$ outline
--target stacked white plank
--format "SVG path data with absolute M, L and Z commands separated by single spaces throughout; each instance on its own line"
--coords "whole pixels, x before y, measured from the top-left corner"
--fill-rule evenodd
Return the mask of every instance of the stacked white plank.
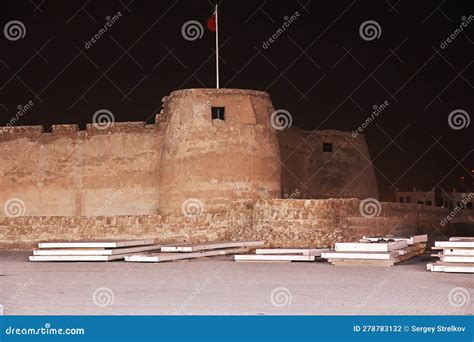
M 127 255 L 131 255 L 135 253 L 160 250 L 161 245 L 156 245 L 153 239 L 142 239 L 140 240 L 126 240 L 104 241 L 83 241 L 61 242 L 43 242 L 38 244 L 38 249 L 33 250 L 33 255 L 29 257 L 29 261 L 102 261 L 123 260 Z
M 432 264 L 427 264 L 427 269 L 433 272 L 458 273 L 474 273 L 474 237 L 453 237 L 446 241 L 436 241 L 435 246 L 431 249 L 439 251 L 438 253 L 433 255 L 434 256 L 439 257 L 440 260 Z
M 262 246 L 264 241 L 239 241 L 220 242 L 213 242 L 190 244 L 170 244 L 161 247 L 161 252 L 157 253 L 143 253 L 126 256 L 124 261 L 131 262 L 150 262 L 155 263 L 188 259 L 193 259 L 205 257 L 210 257 L 222 255 L 228 255 L 247 252 L 256 247 Z
M 315 261 L 320 258 L 321 254 L 330 250 L 326 248 L 312 249 L 314 248 L 272 248 L 270 249 L 256 249 L 255 254 L 238 254 L 234 256 L 234 260 L 238 262 L 281 262 L 304 261 L 306 262 Z
M 392 266 L 398 263 L 409 259 L 424 253 L 426 248 L 427 235 L 417 235 L 415 236 L 402 237 L 398 236 L 365 236 L 358 242 L 344 242 L 335 244 L 335 250 L 330 252 L 322 253 L 322 258 L 328 259 L 329 262 L 334 265 L 377 266 Z

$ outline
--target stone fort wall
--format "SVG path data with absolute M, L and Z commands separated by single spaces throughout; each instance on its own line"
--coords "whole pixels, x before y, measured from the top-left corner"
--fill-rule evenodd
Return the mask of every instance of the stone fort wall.
M 260 91 L 233 89 L 187 89 L 173 92 L 163 99 L 163 108 L 155 124 L 147 125 L 142 122 L 116 123 L 105 129 L 90 124 L 81 132 L 76 125 L 54 125 L 51 132 L 44 132 L 41 126 L 0 128 L 0 205 L 5 206 L 12 200 L 21 200 L 23 216 L 75 216 L 180 214 L 183 201 L 196 198 L 203 204 L 203 210 L 210 212 L 222 210 L 228 202 L 287 197 L 294 198 L 358 198 L 377 197 L 377 186 L 364 136 L 353 138 L 347 133 L 335 131 L 321 131 L 309 132 L 294 128 L 277 131 L 271 126 L 270 115 L 274 109 L 268 94 Z M 225 107 L 225 120 L 212 120 L 211 107 Z M 324 143 L 332 144 L 332 152 L 322 151 Z M 7 216 L 5 210 L 0 210 L 0 216 Z
M 311 246 L 329 246 L 338 241 L 355 241 L 367 234 L 430 234 L 430 239 L 435 240 L 439 234 L 452 235 L 453 222 L 443 227 L 438 223 L 449 213 L 446 209 L 424 206 L 415 204 L 381 203 L 380 216 L 368 218 L 361 215 L 359 209 L 360 200 L 354 199 L 305 200 L 281 199 L 278 200 L 251 200 L 244 202 L 230 204 L 225 211 L 213 213 L 203 213 L 192 220 L 180 214 L 162 215 L 138 215 L 79 217 L 64 217 L 58 216 L 44 217 L 36 216 L 11 218 L 7 217 L 0 218 L 0 249 L 29 249 L 35 247 L 38 242 L 56 240 L 132 239 L 137 238 L 152 238 L 164 243 L 177 241 L 196 242 L 216 240 L 264 239 L 268 246 L 306 247 Z
M 20 199 L 24 204 L 22 216 L 68 216 L 101 215 L 137 215 L 156 214 L 159 205 L 158 170 L 160 163 L 160 153 L 163 137 L 163 130 L 159 123 L 152 125 L 146 125 L 142 121 L 132 123 L 116 123 L 106 130 L 101 130 L 92 125 L 88 125 L 86 130 L 79 131 L 77 125 L 54 125 L 51 132 L 43 132 L 42 126 L 31 126 L 15 127 L 0 130 L 0 150 L 2 157 L 0 165 L 0 202 L 3 208 L 12 200 Z M 9 209 L 0 210 L 0 215 L 4 216 Z
M 369 151 L 364 136 L 360 135 L 353 137 L 351 133 L 331 130 L 306 131 L 293 127 L 279 132 L 279 136 L 282 160 L 284 166 L 282 170 L 282 192 L 290 196 L 296 192 L 300 194 L 297 198 L 314 198 L 318 199 L 337 198 L 378 198 L 378 188 L 374 169 Z

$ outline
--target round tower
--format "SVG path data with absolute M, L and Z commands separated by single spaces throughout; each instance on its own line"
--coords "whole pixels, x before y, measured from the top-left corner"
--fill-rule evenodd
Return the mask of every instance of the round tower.
M 166 128 L 159 172 L 160 213 L 187 213 L 194 214 L 202 211 L 209 212 L 221 210 L 231 201 L 278 198 L 281 194 L 280 157 L 279 145 L 275 129 L 271 126 L 269 118 L 274 109 L 269 96 L 266 92 L 236 89 L 187 89 L 173 92 L 164 99 L 163 116 L 166 121 Z

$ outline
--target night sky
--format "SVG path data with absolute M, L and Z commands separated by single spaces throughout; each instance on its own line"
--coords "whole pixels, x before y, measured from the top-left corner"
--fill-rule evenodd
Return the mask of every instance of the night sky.
M 383 1 L 237 1 L 223 0 L 219 6 L 219 18 L 221 87 L 264 90 L 270 93 L 275 108 L 290 111 L 294 124 L 306 130 L 319 129 L 355 130 L 372 114 L 374 104 L 390 103 L 364 131 L 374 163 L 382 199 L 390 199 L 395 190 L 409 190 L 414 186 L 428 190 L 435 186 L 449 191 L 454 187 L 461 190 L 471 186 L 474 173 L 473 132 L 474 108 L 473 104 L 474 70 L 474 16 L 474 1 Z M 161 98 L 176 89 L 215 87 L 214 34 L 207 29 L 206 22 L 214 10 L 212 1 L 149 1 L 105 0 L 101 1 L 1 0 L 0 5 L 2 35 L 0 39 L 0 125 L 6 125 L 21 106 L 32 101 L 33 105 L 14 125 L 43 125 L 47 131 L 52 124 L 76 123 L 84 128 L 97 110 L 105 108 L 114 114 L 116 121 L 146 121 L 152 124 L 161 107 Z M 203 27 L 202 37 L 191 41 L 182 36 L 182 26 L 190 20 L 198 21 Z M 24 37 L 5 34 L 4 27 L 15 19 L 24 25 Z M 375 21 L 380 27 L 376 36 L 362 36 L 359 29 L 365 21 Z M 86 43 L 119 11 L 120 16 L 97 41 L 86 48 Z M 299 14 L 269 46 L 262 46 L 295 12 Z M 448 117 L 452 111 L 458 125 L 449 124 Z M 454 38 L 446 43 L 451 34 Z

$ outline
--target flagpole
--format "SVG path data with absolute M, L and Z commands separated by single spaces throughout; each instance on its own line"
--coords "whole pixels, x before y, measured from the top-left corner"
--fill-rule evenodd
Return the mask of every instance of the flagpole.
M 216 29 L 216 38 L 215 42 L 216 44 L 216 88 L 218 89 L 220 88 L 219 83 L 219 53 L 218 30 L 218 7 L 216 3 L 215 7 L 215 11 Z

